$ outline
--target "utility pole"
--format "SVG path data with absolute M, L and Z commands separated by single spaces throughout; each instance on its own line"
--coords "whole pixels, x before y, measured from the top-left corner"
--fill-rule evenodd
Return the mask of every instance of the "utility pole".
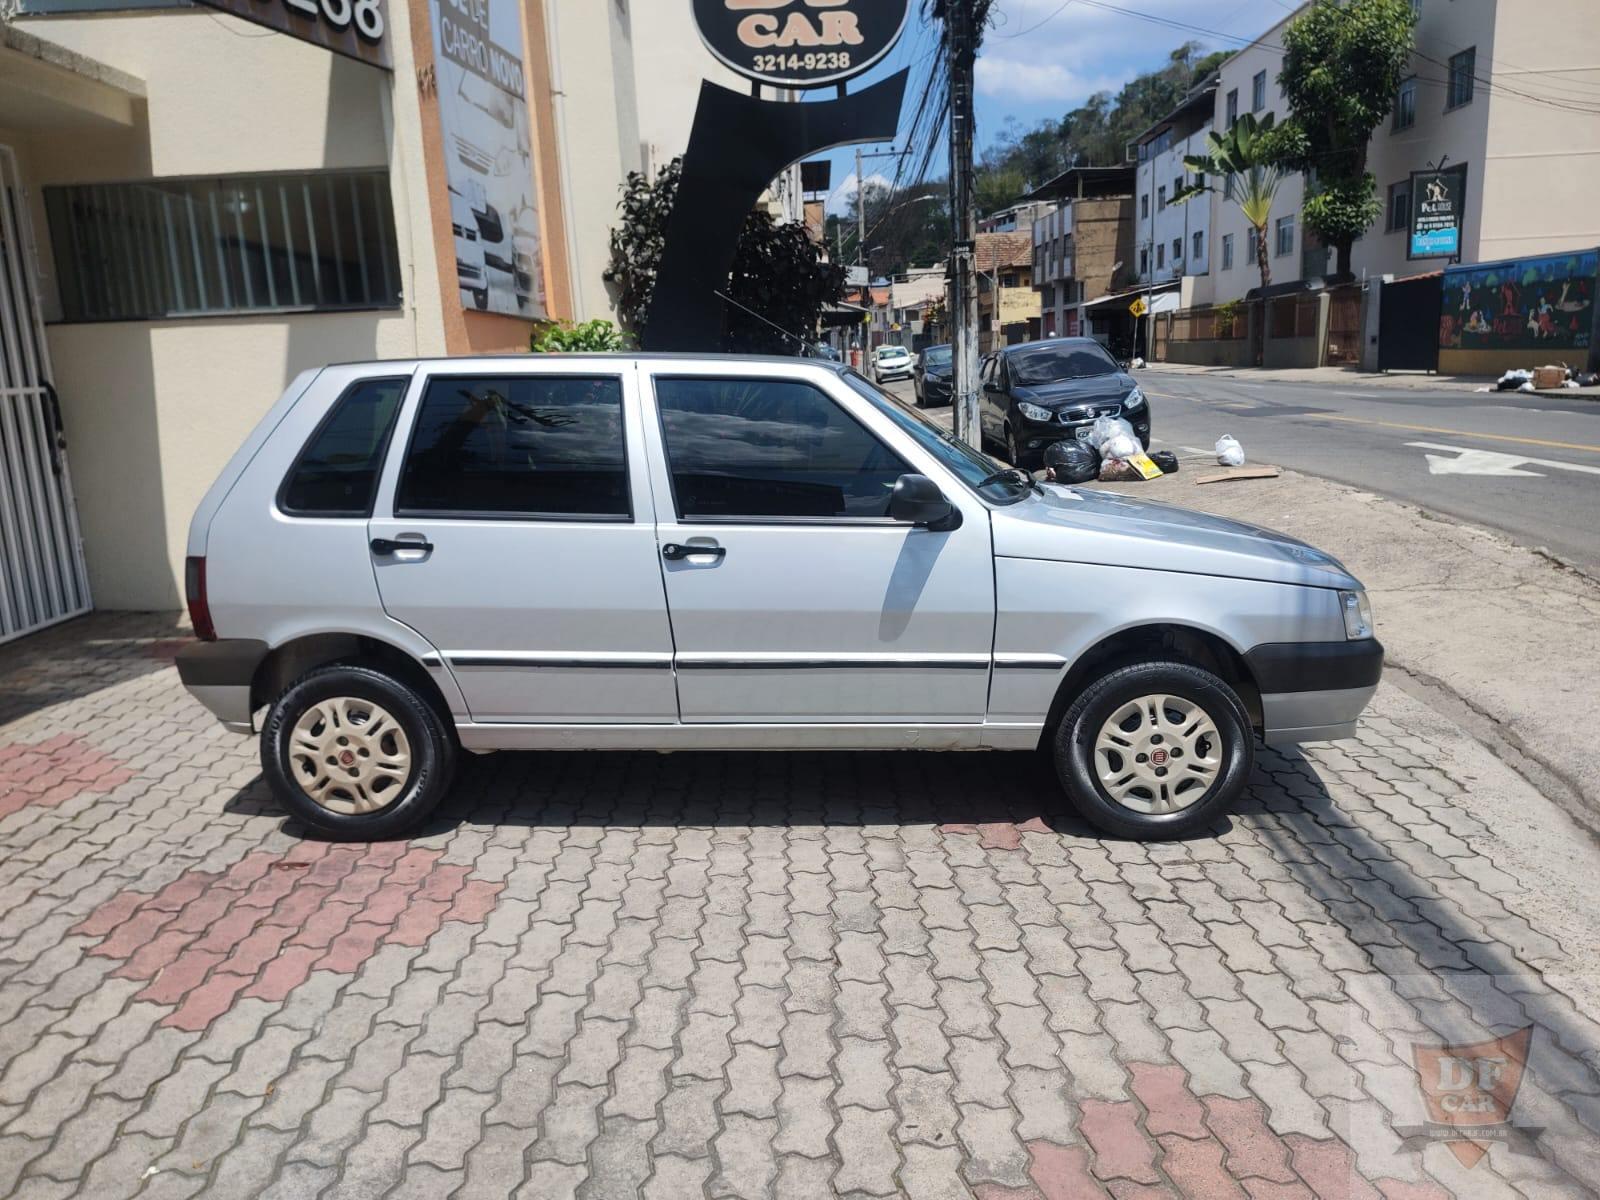
M 857 185 L 857 217 L 858 231 L 857 264 L 860 265 L 864 263 L 866 232 L 866 223 L 863 166 L 863 154 L 859 146 L 855 151 L 855 173 Z
M 953 420 L 955 435 L 972 447 L 981 447 L 978 395 L 978 310 L 975 271 L 975 214 L 973 206 L 973 80 L 975 53 L 972 0 L 945 0 L 945 19 L 950 77 L 950 182 L 952 225 L 952 253 L 950 271 L 950 314 L 952 330 Z

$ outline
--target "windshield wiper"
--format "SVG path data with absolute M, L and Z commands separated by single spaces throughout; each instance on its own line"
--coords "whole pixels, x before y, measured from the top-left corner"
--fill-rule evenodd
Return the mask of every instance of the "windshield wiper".
M 977 484 L 977 489 L 1013 476 L 1020 480 L 1026 488 L 1031 490 L 1038 486 L 1036 481 L 1031 474 L 1017 467 L 1008 467 L 991 474 Z

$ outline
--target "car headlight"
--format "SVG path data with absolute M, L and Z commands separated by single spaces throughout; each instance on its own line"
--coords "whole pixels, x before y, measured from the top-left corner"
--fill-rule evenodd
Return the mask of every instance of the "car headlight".
M 1144 409 L 1146 405 L 1146 398 L 1139 387 L 1135 386 L 1124 400 L 1123 405 L 1126 412 L 1133 412 Z
M 1373 636 L 1373 620 L 1370 602 L 1364 590 L 1344 591 L 1339 592 L 1341 610 L 1348 640 L 1362 640 Z
M 1048 423 L 1054 419 L 1054 415 L 1049 409 L 1027 402 L 1018 402 L 1018 410 L 1026 418 L 1031 421 Z

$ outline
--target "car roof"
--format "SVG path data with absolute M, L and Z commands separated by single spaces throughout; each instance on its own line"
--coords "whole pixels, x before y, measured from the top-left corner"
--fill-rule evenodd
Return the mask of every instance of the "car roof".
M 1009 357 L 1012 353 L 1030 350 L 1052 345 L 1092 346 L 1105 351 L 1104 345 L 1093 337 L 1074 336 L 1045 339 L 1000 348 L 996 353 Z
M 425 367 L 454 366 L 465 360 L 519 362 L 556 359 L 576 364 L 591 363 L 614 363 L 623 361 L 678 363 L 710 362 L 725 363 L 741 362 L 756 365 L 809 365 L 842 374 L 849 369 L 843 364 L 812 355 L 800 356 L 674 352 L 619 351 L 560 354 L 537 354 L 530 352 L 510 352 L 403 358 L 349 360 L 325 364 L 329 367 Z

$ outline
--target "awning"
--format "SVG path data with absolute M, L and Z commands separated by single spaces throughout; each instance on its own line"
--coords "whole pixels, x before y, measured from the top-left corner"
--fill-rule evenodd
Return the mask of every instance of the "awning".
M 1179 293 L 1175 282 L 1151 289 L 1138 288 L 1103 296 L 1083 303 L 1084 309 L 1119 305 L 1125 308 L 1139 298 L 1146 298 L 1152 313 L 1175 311 L 1179 308 Z
M 870 309 L 841 301 L 822 311 L 819 317 L 819 325 L 830 328 L 863 324 L 869 315 Z

